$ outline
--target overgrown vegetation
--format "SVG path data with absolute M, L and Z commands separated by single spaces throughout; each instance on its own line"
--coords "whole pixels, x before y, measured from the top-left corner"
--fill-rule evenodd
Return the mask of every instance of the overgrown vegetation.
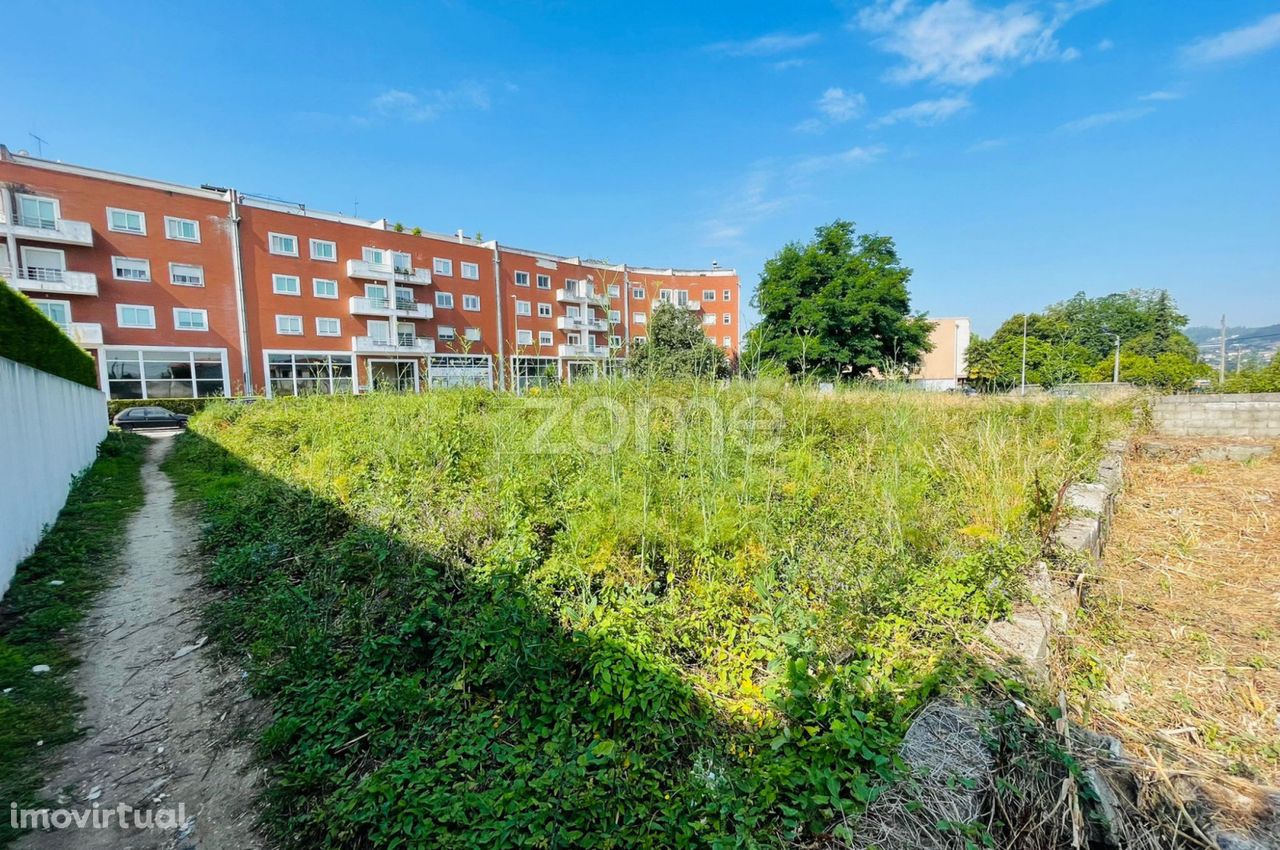
M 730 387 L 629 382 L 574 386 L 530 400 L 465 390 L 419 396 L 312 398 L 211 408 L 195 420 L 167 466 L 185 493 L 205 501 L 211 582 L 225 593 L 209 612 L 210 631 L 247 667 L 251 688 L 274 701 L 276 719 L 261 741 L 273 767 L 267 822 L 281 842 L 304 847 L 765 847 L 817 843 L 838 835 L 896 774 L 894 751 L 909 714 L 941 685 L 965 674 L 958 647 L 1020 592 L 1020 569 L 1036 551 L 1039 504 L 1032 481 L 1058 481 L 1092 468 L 1121 414 L 1087 402 L 984 400 L 866 391 L 826 396 L 759 382 Z
M 640 377 L 669 379 L 724 377 L 728 372 L 728 361 L 722 349 L 706 336 L 697 313 L 663 302 L 654 309 L 649 319 L 645 342 L 636 343 L 628 365 L 633 374 Z
M 219 397 L 200 397 L 196 398 L 161 398 L 145 399 L 108 399 L 107 404 L 107 413 L 109 418 L 113 418 L 118 413 L 124 410 L 137 407 L 156 406 L 163 407 L 173 412 L 190 415 L 194 415 L 213 403 L 222 403 L 223 399 Z
M 47 764 L 46 757 L 57 745 L 78 738 L 79 699 L 68 675 L 76 664 L 69 634 L 85 613 L 96 594 L 108 583 L 127 519 L 144 501 L 140 474 L 146 438 L 115 431 L 101 444 L 96 462 L 71 490 L 65 506 L 32 555 L 18 565 L 15 578 L 0 604 L 0 739 L 0 799 L 17 803 L 20 808 L 36 808 L 37 796 Z M 0 820 L 0 846 L 5 846 L 17 836 L 6 817 Z M 49 665 L 51 673 L 38 674 L 31 672 L 36 665 Z
M 0 277 L 0 356 L 93 388 L 97 388 L 97 378 L 93 358 L 82 349 L 56 324 L 36 308 L 25 295 L 10 287 Z

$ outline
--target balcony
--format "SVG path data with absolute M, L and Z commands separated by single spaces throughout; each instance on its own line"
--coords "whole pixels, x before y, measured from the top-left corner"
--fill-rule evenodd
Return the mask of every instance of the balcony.
M 430 272 L 424 268 L 396 268 L 388 263 L 375 263 L 359 259 L 348 259 L 347 264 L 347 273 L 348 277 L 382 281 L 391 280 L 400 283 L 428 285 L 432 282 Z
M 700 301 L 690 300 L 680 303 L 670 301 L 666 301 L 662 299 L 656 299 L 651 302 L 651 309 L 656 310 L 662 303 L 668 303 L 678 308 L 696 312 L 701 309 Z
M 88 323 L 76 322 L 64 327 L 63 330 L 81 347 L 101 346 L 103 342 L 102 326 L 98 323 Z
M 607 332 L 609 323 L 602 319 L 581 317 L 561 316 L 556 319 L 556 326 L 559 331 L 597 332 Z
M 27 216 L 20 214 L 0 214 L 0 232 L 12 233 L 16 238 L 29 240 L 69 245 L 92 247 L 93 243 L 92 226 L 87 222 L 75 221 L 58 218 L 50 218 Z
M 353 351 L 358 354 L 408 354 L 412 355 L 435 354 L 435 339 L 401 336 L 394 341 L 388 339 L 363 336 L 353 337 Z
M 0 265 L 0 276 L 7 280 L 13 287 L 20 290 L 53 294 L 98 295 L 98 288 L 96 275 L 92 273 L 70 271 L 56 268 L 34 267 L 20 268 L 15 271 L 10 267 Z
M 558 347 L 558 353 L 560 357 L 594 358 L 603 359 L 609 357 L 609 349 L 606 347 L 598 347 L 593 345 L 579 344 L 560 344 Z
M 598 294 L 591 290 L 576 289 L 572 290 L 563 288 L 556 291 L 555 299 L 558 303 L 579 305 L 586 304 L 607 308 L 609 304 L 609 299 L 607 295 Z
M 349 310 L 354 315 L 390 316 L 393 312 L 397 318 L 414 319 L 424 319 L 428 320 L 433 318 L 433 308 L 430 304 L 404 299 L 396 299 L 393 306 L 389 299 L 353 296 L 349 300 Z

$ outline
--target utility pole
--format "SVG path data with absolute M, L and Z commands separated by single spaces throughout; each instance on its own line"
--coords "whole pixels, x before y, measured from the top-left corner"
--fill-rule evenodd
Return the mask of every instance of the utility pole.
M 1219 379 L 1220 385 L 1225 382 L 1226 366 L 1226 333 L 1227 327 L 1225 314 L 1221 317 L 1220 336 L 1220 350 Z
M 1027 347 L 1027 336 L 1028 316 L 1024 312 L 1024 322 L 1022 347 L 1021 370 L 1021 395 L 1025 397 L 1026 387 L 1026 369 Z
M 1116 333 L 1115 338 L 1115 354 L 1113 372 L 1113 384 L 1119 384 L 1120 368 L 1120 362 L 1121 340 L 1120 336 Z

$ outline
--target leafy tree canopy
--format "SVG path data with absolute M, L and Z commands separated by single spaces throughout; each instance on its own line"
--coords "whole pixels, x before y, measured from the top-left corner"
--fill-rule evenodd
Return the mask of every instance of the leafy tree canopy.
M 646 341 L 636 344 L 630 363 L 633 373 L 645 377 L 666 378 L 689 377 L 722 377 L 728 372 L 725 353 L 703 332 L 698 314 L 663 302 L 649 316 Z
M 873 234 L 856 234 L 853 222 L 840 220 L 817 228 L 812 242 L 789 244 L 766 263 L 754 301 L 763 318 L 748 336 L 747 362 L 760 359 L 782 363 L 791 374 L 856 377 L 876 368 L 915 366 L 930 347 L 929 335 L 934 325 L 923 316 L 911 316 L 907 284 L 912 271 L 901 264 L 892 238 Z

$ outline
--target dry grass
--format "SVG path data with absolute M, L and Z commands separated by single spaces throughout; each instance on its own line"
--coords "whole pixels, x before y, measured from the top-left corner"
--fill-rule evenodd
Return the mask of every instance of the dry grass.
M 1213 439 L 1160 440 L 1173 450 L 1160 458 L 1139 454 L 1130 461 L 1125 497 L 1116 515 L 1099 593 L 1074 645 L 1075 671 L 1082 693 L 1101 688 L 1103 697 L 1086 698 L 1090 723 L 1119 737 L 1133 755 L 1165 766 L 1171 775 L 1193 782 L 1203 796 L 1215 788 L 1232 809 L 1254 795 L 1253 784 L 1280 785 L 1280 563 L 1280 451 L 1268 458 L 1245 462 L 1198 459 L 1205 448 L 1250 441 Z

